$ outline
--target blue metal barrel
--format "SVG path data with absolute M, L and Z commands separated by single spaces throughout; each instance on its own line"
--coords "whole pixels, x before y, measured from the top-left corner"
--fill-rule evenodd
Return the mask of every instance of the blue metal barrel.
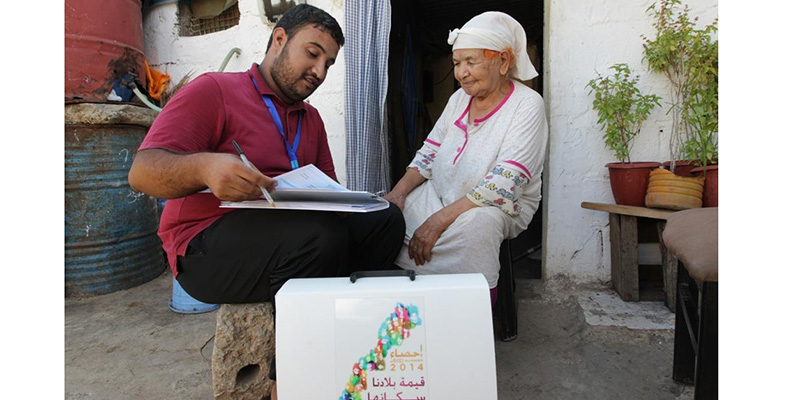
M 129 187 L 127 177 L 134 156 L 156 114 L 153 110 L 129 104 L 98 104 L 83 103 L 65 105 L 65 296 L 70 297 L 82 297 L 105 294 L 138 286 L 159 276 L 165 269 L 160 240 L 157 236 L 158 220 L 156 199 L 134 191 Z

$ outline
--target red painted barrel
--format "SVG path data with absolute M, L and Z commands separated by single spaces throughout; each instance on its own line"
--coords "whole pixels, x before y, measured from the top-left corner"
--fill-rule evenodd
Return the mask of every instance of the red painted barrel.
M 65 0 L 65 100 L 105 101 L 114 81 L 128 72 L 138 76 L 140 81 L 144 84 L 144 41 L 142 23 L 141 0 Z

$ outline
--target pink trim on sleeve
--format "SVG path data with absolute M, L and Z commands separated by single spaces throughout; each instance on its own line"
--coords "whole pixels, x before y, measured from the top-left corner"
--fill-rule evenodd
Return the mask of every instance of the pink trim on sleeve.
M 515 86 L 513 80 L 509 83 L 511 84 L 511 88 L 507 94 L 504 98 L 489 114 L 482 118 L 473 120 L 475 121 L 472 122 L 476 124 L 486 120 L 489 118 L 499 110 L 507 101 L 510 97 L 511 95 L 514 91 Z
M 523 165 L 515 161 L 511 160 L 504 160 L 504 162 L 506 162 L 519 168 L 523 170 L 523 172 L 527 175 L 528 179 L 532 179 L 532 175 L 527 168 Z
M 441 145 L 441 144 L 429 139 L 425 139 L 425 142 L 429 143 L 438 147 L 442 146 Z

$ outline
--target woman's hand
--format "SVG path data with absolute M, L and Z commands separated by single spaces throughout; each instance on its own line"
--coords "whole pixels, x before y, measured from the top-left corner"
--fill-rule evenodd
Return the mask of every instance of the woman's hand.
M 408 250 L 409 257 L 414 260 L 417 266 L 422 265 L 431 260 L 431 252 L 436 242 L 442 234 L 460 215 L 469 210 L 479 206 L 463 196 L 462 198 L 447 206 L 430 216 L 414 233 L 409 243 Z
M 404 206 L 405 202 L 406 194 L 399 193 L 399 190 L 394 189 L 387 194 L 383 196 L 384 199 L 394 204 L 402 211 L 404 210 Z
M 386 200 L 398 206 L 401 211 L 404 211 L 405 201 L 407 195 L 426 180 L 418 171 L 412 168 L 409 168 L 401 179 L 390 192 L 382 197 Z
M 450 224 L 437 212 L 428 218 L 414 233 L 409 243 L 408 250 L 409 257 L 414 260 L 417 266 L 422 265 L 431 260 L 431 252 L 436 242 Z

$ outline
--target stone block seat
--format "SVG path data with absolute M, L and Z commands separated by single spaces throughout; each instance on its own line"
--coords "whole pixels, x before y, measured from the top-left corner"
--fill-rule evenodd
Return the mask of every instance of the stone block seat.
M 216 332 L 212 357 L 212 384 L 214 399 L 219 400 L 261 400 L 268 397 L 274 382 L 269 376 L 275 353 L 274 309 L 272 303 L 254 303 L 252 304 L 222 304 L 216 315 Z
M 678 212 L 668 216 L 663 235 L 663 242 L 668 251 L 678 259 L 677 298 L 673 363 L 673 381 L 695 385 L 694 399 L 716 399 L 718 395 L 718 207 L 693 209 Z

